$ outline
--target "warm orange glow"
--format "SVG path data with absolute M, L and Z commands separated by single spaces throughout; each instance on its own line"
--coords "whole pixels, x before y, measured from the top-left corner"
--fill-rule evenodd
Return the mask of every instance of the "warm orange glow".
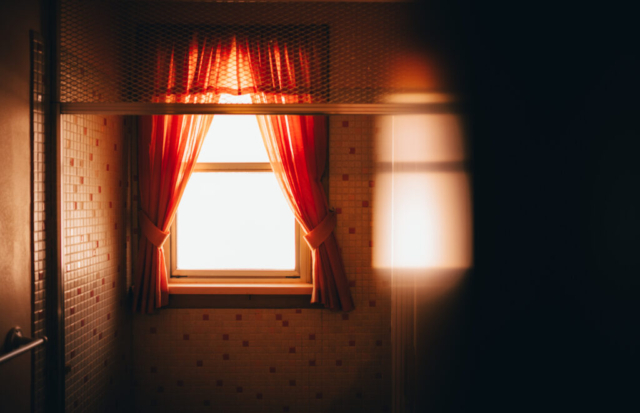
M 419 269 L 462 269 L 471 267 L 471 206 L 469 177 L 462 164 L 465 158 L 462 132 L 459 118 L 452 114 L 426 114 L 382 117 L 378 123 L 377 149 L 378 171 L 376 176 L 374 236 L 374 266 L 378 268 Z

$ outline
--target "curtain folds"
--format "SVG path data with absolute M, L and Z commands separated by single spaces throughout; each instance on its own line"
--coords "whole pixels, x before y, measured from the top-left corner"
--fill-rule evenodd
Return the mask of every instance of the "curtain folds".
M 213 117 L 205 115 L 188 115 L 170 116 L 160 116 L 142 117 L 140 122 L 139 145 L 139 172 L 140 204 L 139 219 L 142 236 L 140 240 L 134 283 L 134 310 L 143 313 L 150 313 L 168 304 L 168 280 L 165 263 L 165 257 L 162 248 L 188 180 L 194 168 L 201 147 Z
M 327 144 L 326 118 L 322 116 L 258 116 L 258 121 L 271 164 L 282 191 L 299 224 L 307 235 L 306 239 L 312 251 L 312 262 L 313 290 L 311 303 L 318 302 L 331 309 L 346 311 L 351 311 L 354 307 L 340 252 L 333 230 L 336 224 L 335 215 L 329 208 L 321 181 L 326 166 Z
M 324 62 L 328 61 L 327 50 L 320 47 L 323 32 L 294 37 L 275 32 L 267 36 L 257 36 L 239 28 L 230 28 L 228 33 L 207 38 L 195 32 L 190 40 L 178 40 L 161 45 L 156 54 L 156 71 L 153 101 L 161 103 L 219 103 L 222 94 L 251 95 L 252 102 L 273 104 L 318 103 L 317 96 L 326 95 L 326 87 L 320 80 Z M 258 120 L 271 163 L 281 188 L 298 222 L 305 231 L 305 239 L 312 249 L 313 301 L 335 310 L 351 311 L 354 307 L 341 256 L 333 231 L 337 219 L 330 210 L 320 180 L 325 169 L 327 144 L 326 118 L 310 116 L 259 116 Z M 168 304 L 168 280 L 162 247 L 188 180 L 194 168 L 202 144 L 213 116 L 197 115 L 146 117 L 142 119 L 139 138 L 140 218 L 142 234 L 134 283 L 134 310 L 145 314 Z

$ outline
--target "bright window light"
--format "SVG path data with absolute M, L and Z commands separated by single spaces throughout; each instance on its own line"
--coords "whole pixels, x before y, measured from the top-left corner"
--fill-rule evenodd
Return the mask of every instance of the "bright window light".
M 255 115 L 215 115 L 199 156 L 196 168 L 187 185 L 178 210 L 174 227 L 174 269 L 188 275 L 190 271 L 211 271 L 203 275 L 227 276 L 240 275 L 244 271 L 281 271 L 290 273 L 298 271 L 298 245 L 295 219 L 283 195 L 270 165 Z M 272 272 L 264 275 L 276 275 Z
M 239 172 L 201 172 L 193 174 L 187 186 L 178 211 L 177 222 L 177 264 L 179 269 L 201 270 L 205 269 L 258 270 L 291 270 L 295 268 L 295 221 L 272 172 L 243 173 Z
M 216 115 L 213 119 L 212 124 L 206 137 L 199 155 L 198 162 L 269 162 L 268 156 L 263 144 L 260 131 L 257 120 L 256 115 Z

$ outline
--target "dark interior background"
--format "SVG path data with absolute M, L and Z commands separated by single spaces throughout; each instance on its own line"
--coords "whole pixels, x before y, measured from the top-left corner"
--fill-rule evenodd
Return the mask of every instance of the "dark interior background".
M 449 383 L 437 392 L 424 388 L 431 398 L 427 405 L 438 411 L 623 411 L 639 404 L 634 394 L 637 372 L 640 254 L 639 140 L 638 111 L 639 82 L 638 33 L 631 9 L 619 1 L 597 6 L 579 2 L 537 2 L 529 4 L 495 1 L 485 2 L 459 1 L 423 4 L 423 13 L 416 15 L 416 29 L 425 46 L 443 55 L 456 79 L 453 85 L 465 100 L 473 163 L 475 269 L 467 284 L 463 309 L 464 329 L 450 333 L 449 360 L 439 368 Z M 462 345 L 455 345 L 454 337 L 466 337 Z

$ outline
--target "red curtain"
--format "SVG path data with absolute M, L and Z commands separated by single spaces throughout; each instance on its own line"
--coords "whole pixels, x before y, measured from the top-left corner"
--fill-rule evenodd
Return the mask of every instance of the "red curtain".
M 326 195 L 321 184 L 321 178 L 326 167 L 327 143 L 326 118 L 322 116 L 257 116 L 270 161 L 283 193 L 298 222 L 306 233 L 305 238 L 312 251 L 313 294 L 311 302 L 318 302 L 331 309 L 349 311 L 354 307 L 341 256 L 333 230 L 336 225 L 336 217 L 334 212 L 329 210 Z
M 250 94 L 254 103 L 317 103 L 326 86 L 321 84 L 323 69 L 322 62 L 328 61 L 327 52 L 320 45 L 326 42 L 316 34 L 295 37 L 274 33 L 269 36 L 255 36 L 234 28 L 233 33 L 220 34 L 215 37 L 205 37 L 195 33 L 190 41 L 167 43 L 158 50 L 153 102 L 176 103 L 217 103 L 223 93 L 237 95 Z M 333 231 L 337 219 L 329 209 L 320 181 L 325 168 L 327 141 L 325 119 L 321 117 L 289 116 L 260 116 L 259 122 L 270 160 L 284 194 L 298 221 L 306 233 L 305 237 L 313 252 L 313 302 L 319 302 L 331 309 L 349 311 L 354 307 L 341 256 Z M 188 179 L 194 167 L 202 142 L 211 122 L 211 117 L 192 115 L 188 116 L 154 116 L 143 121 L 140 137 L 141 228 L 145 237 L 141 238 L 135 284 L 135 308 L 142 312 L 150 312 L 168 303 L 167 276 L 161 246 L 166 237 Z
M 139 224 L 143 235 L 140 239 L 136 273 L 134 283 L 134 310 L 143 313 L 148 313 L 168 304 L 168 280 L 162 246 L 169 235 L 169 230 L 188 180 L 194 168 L 202 143 L 212 121 L 212 116 L 198 115 L 181 115 L 179 116 L 154 116 L 141 118 L 139 138 L 139 176 L 140 198 Z
M 326 47 L 321 47 L 325 42 L 319 37 L 321 33 L 314 36 L 312 32 L 305 36 L 293 36 L 275 32 L 267 36 L 259 36 L 237 29 L 232 33 L 219 33 L 214 38 L 195 33 L 189 41 L 183 40 L 162 45 L 157 54 L 154 102 L 217 103 L 221 94 L 230 94 L 234 95 L 251 94 L 262 103 L 312 103 L 318 103 L 322 91 L 327 87 L 316 80 L 322 78 L 323 67 L 322 62 L 328 61 Z

